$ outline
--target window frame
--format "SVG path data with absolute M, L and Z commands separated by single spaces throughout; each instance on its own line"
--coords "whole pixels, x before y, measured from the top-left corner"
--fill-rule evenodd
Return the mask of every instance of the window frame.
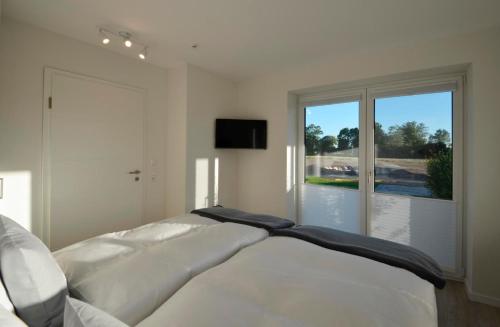
M 298 223 L 302 223 L 301 210 L 302 189 L 305 179 L 305 119 L 304 115 L 306 107 L 360 100 L 359 125 L 360 134 L 359 161 L 359 178 L 361 234 L 368 235 L 371 227 L 371 197 L 374 193 L 373 188 L 374 178 L 374 145 L 374 110 L 375 98 L 420 94 L 447 91 L 452 91 L 452 133 L 453 155 L 453 196 L 451 200 L 443 199 L 425 198 L 431 201 L 453 201 L 456 205 L 456 221 L 457 225 L 456 246 L 456 266 L 454 271 L 445 271 L 446 275 L 451 278 L 462 279 L 464 275 L 464 197 L 463 189 L 464 181 L 464 103 L 466 75 L 465 71 L 440 74 L 429 74 L 425 77 L 411 78 L 412 77 L 403 78 L 399 76 L 349 83 L 349 87 L 336 86 L 313 92 L 297 93 L 297 147 L 295 171 L 297 184 L 296 213 Z M 417 73 L 412 76 L 423 76 Z M 395 193 L 390 196 L 400 196 Z M 368 124 L 372 125 L 369 129 Z M 406 197 L 410 196 L 400 195 Z
M 298 184 L 297 193 L 297 199 L 298 199 L 296 216 L 300 225 L 303 221 L 300 206 L 302 195 L 302 189 L 305 182 L 305 111 L 306 107 L 334 104 L 349 102 L 359 101 L 359 153 L 358 157 L 359 173 L 359 186 L 357 190 L 345 188 L 342 191 L 351 192 L 359 192 L 360 198 L 360 215 L 359 219 L 360 229 L 360 234 L 365 235 L 367 234 L 366 199 L 366 186 L 367 188 L 366 177 L 366 115 L 364 114 L 366 106 L 366 89 L 360 88 L 352 88 L 333 92 L 329 91 L 305 95 L 299 98 L 298 107 L 298 138 L 297 147 L 298 149 L 296 170 Z M 313 183 L 307 186 L 316 187 Z

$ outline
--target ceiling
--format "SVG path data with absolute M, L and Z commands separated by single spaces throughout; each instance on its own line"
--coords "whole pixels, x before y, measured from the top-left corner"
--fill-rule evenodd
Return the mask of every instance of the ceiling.
M 240 80 L 284 69 L 326 57 L 363 49 L 409 43 L 477 30 L 500 24 L 500 0 L 139 0 L 4 0 L 2 14 L 82 41 L 100 46 L 96 26 L 106 26 L 131 32 L 141 41 L 150 46 L 150 63 L 169 68 L 184 60 L 235 80 Z M 135 56 L 123 49 L 116 47 L 112 50 Z M 200 46 L 196 49 L 191 47 L 194 42 Z

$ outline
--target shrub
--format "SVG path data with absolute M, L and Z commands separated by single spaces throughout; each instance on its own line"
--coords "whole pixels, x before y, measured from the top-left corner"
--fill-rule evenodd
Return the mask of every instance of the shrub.
M 434 197 L 442 199 L 452 199 L 452 186 L 453 164 L 453 160 L 452 151 L 442 151 L 436 155 L 427 162 L 427 170 L 428 176 L 427 181 L 427 185 L 430 189 Z

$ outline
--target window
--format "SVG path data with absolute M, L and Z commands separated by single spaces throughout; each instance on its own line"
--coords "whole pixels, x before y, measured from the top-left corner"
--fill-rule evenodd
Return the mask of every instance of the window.
M 462 152 L 463 80 L 460 75 L 419 80 L 410 80 L 368 85 L 358 88 L 340 89 L 299 96 L 299 148 L 297 162 L 297 173 L 302 183 L 298 189 L 298 223 L 323 226 L 384 239 L 412 246 L 430 255 L 452 276 L 459 277 L 463 274 L 462 249 Z
M 349 102 L 307 107 L 304 109 L 305 115 L 304 119 L 305 123 L 304 131 L 305 141 L 305 183 L 311 184 L 358 189 L 359 183 L 359 101 Z
M 452 199 L 453 163 L 452 130 L 452 91 L 443 92 L 391 97 L 375 99 L 374 109 L 375 175 L 375 192 L 406 195 L 421 197 L 444 199 Z

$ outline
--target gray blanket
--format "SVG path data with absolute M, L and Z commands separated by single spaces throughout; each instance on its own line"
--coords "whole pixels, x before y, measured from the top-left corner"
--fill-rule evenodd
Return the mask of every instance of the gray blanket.
M 193 210 L 191 213 L 216 220 L 222 222 L 230 222 L 243 224 L 265 229 L 269 231 L 284 228 L 292 227 L 295 223 L 293 221 L 275 216 L 259 214 L 252 214 L 240 210 L 221 207 L 215 207 Z
M 397 243 L 376 238 L 350 233 L 328 228 L 315 226 L 297 226 L 291 228 L 279 229 L 273 230 L 273 235 L 278 236 L 284 236 L 297 238 L 332 250 L 343 252 L 363 257 L 380 262 L 409 271 L 433 284 L 440 289 L 444 288 L 446 282 L 439 266 L 433 259 L 424 253 L 412 247 Z

